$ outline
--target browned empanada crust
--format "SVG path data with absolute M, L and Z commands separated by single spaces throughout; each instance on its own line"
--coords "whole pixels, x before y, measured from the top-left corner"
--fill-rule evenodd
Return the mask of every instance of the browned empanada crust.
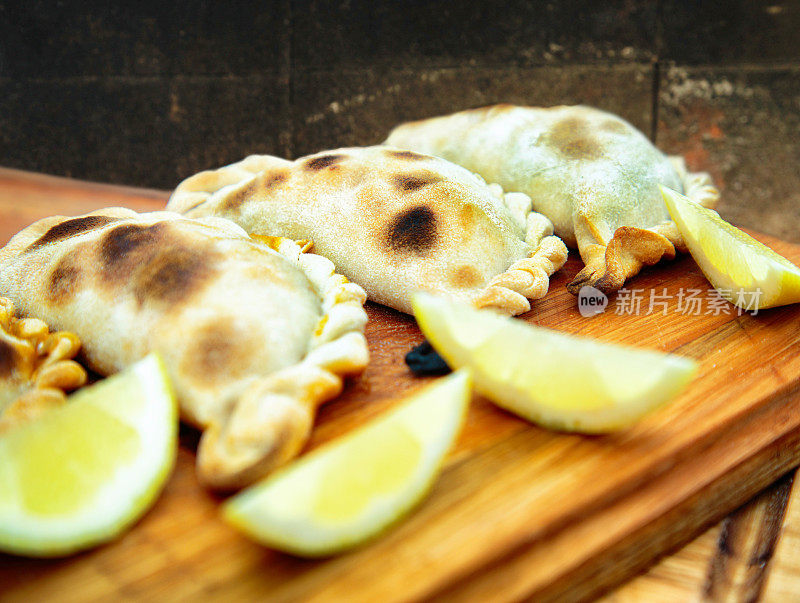
M 411 313 L 411 296 L 417 289 L 446 295 L 471 303 L 514 314 L 530 310 L 529 300 L 546 294 L 550 275 L 564 264 L 567 249 L 553 234 L 552 225 L 544 216 L 531 212 L 531 200 L 522 194 L 505 194 L 498 185 L 487 185 L 480 177 L 442 159 L 387 147 L 356 147 L 327 151 L 290 161 L 268 156 L 251 156 L 235 164 L 200 173 L 183 181 L 172 194 L 167 208 L 193 216 L 220 216 L 235 221 L 251 234 L 313 240 L 315 252 L 331 259 L 341 273 L 364 288 L 371 300 Z
M 489 182 L 498 182 L 506 191 L 520 191 L 532 198 L 534 210 L 552 219 L 555 234 L 571 247 L 577 247 L 586 266 L 567 287 L 575 294 L 586 284 L 608 292 L 615 291 L 644 266 L 672 257 L 684 244 L 667 211 L 658 188 L 660 184 L 682 192 L 700 205 L 712 207 L 720 196 L 706 173 L 688 173 L 681 158 L 665 156 L 640 132 L 618 116 L 590 107 L 521 107 L 506 104 L 480 108 L 400 125 L 387 138 L 386 144 L 443 157 L 479 174 Z
M 335 272 L 330 260 L 306 252 L 308 245 L 277 237 L 258 243 L 232 222 L 216 218 L 192 220 L 171 212 L 137 213 L 120 208 L 110 208 L 75 218 L 55 217 L 42 220 L 21 231 L 0 252 L 0 291 L 6 292 L 25 316 L 40 316 L 56 327 L 79 334 L 88 366 L 103 375 L 113 374 L 154 351 L 162 356 L 179 400 L 182 418 L 204 430 L 198 453 L 198 475 L 205 484 L 218 489 L 238 488 L 251 482 L 297 454 L 308 437 L 317 405 L 341 392 L 343 378 L 364 370 L 368 356 L 363 330 L 366 319 L 363 290 Z

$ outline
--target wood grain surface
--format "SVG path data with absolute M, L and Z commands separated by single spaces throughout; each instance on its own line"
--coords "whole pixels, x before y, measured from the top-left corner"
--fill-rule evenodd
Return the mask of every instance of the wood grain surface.
M 651 570 L 608 595 L 611 600 L 703 598 L 749 600 L 762 594 L 797 594 L 797 567 L 791 556 L 800 531 L 785 528 L 784 516 L 800 525 L 800 507 L 789 477 L 715 527 L 709 527 L 800 463 L 800 305 L 741 315 L 729 305 L 717 313 L 709 299 L 708 284 L 689 256 L 644 271 L 627 285 L 642 296 L 641 312 L 628 314 L 617 296 L 604 314 L 587 320 L 578 314 L 575 299 L 563 288 L 581 267 L 574 256 L 553 279 L 550 293 L 522 319 L 567 332 L 691 357 L 700 361 L 700 373 L 685 394 L 630 429 L 610 435 L 589 437 L 550 432 L 528 424 L 476 396 L 459 440 L 429 498 L 392 531 L 362 549 L 328 560 L 305 561 L 254 545 L 222 522 L 218 513 L 220 499 L 199 488 L 193 471 L 197 432 L 183 428 L 176 470 L 154 507 L 135 527 L 112 544 L 67 559 L 43 561 L 0 555 L 0 600 L 173 599 L 177 598 L 382 601 L 434 598 L 445 600 L 573 600 L 597 596 L 651 565 Z M 322 408 L 309 450 L 377 416 L 429 380 L 411 377 L 402 360 L 407 349 L 423 339 L 411 317 L 368 303 L 371 362 L 364 375 L 351 381 L 341 397 Z M 52 213 L 75 214 L 106 205 L 124 205 L 139 210 L 162 208 L 166 193 L 88 184 L 0 169 L 0 244 L 29 222 Z M 679 308 L 680 290 L 701 289 L 702 313 L 693 316 Z M 795 262 L 800 262 L 800 247 L 762 236 L 762 240 Z M 654 560 L 699 534 L 699 538 L 653 567 Z M 665 296 L 666 305 L 649 308 L 650 291 Z M 776 554 L 771 575 L 764 566 Z M 729 555 L 720 558 L 720 542 Z

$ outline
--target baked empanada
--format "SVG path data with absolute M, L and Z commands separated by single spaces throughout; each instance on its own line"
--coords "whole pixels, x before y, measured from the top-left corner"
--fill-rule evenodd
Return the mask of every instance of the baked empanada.
M 618 290 L 627 278 L 636 274 L 643 267 L 674 256 L 676 248 L 685 251 L 685 246 L 666 209 L 658 188 L 659 183 L 682 192 L 700 204 L 712 208 L 719 194 L 706 173 L 687 173 L 682 158 L 665 156 L 641 133 L 621 118 L 600 110 L 582 106 L 543 108 L 497 105 L 401 125 L 392 131 L 385 144 L 443 157 L 479 174 L 489 182 L 498 182 L 505 190 L 525 192 L 533 201 L 533 208 L 552 220 L 556 232 L 569 246 L 578 248 L 586 266 L 567 287 L 575 294 L 586 283 L 607 292 Z
M 84 368 L 73 359 L 80 349 L 80 341 L 74 333 L 64 332 L 51 333 L 46 323 L 36 318 L 20 319 L 16 317 L 13 303 L 7 297 L 0 297 L 0 433 L 18 425 L 35 419 L 52 408 L 56 408 L 65 402 L 68 392 L 84 385 L 88 378 Z
M 252 234 L 313 239 L 314 251 L 332 260 L 338 271 L 364 288 L 371 300 L 411 313 L 411 292 L 421 290 L 446 294 L 481 307 L 488 306 L 514 315 L 531 309 L 528 300 L 542 297 L 548 289 L 550 275 L 562 266 L 567 256 L 564 244 L 552 234 L 552 223 L 542 215 L 531 212 L 530 200 L 524 194 L 504 194 L 498 185 L 488 186 L 479 176 L 442 159 L 384 147 L 336 149 L 290 161 L 269 156 L 251 156 L 238 163 L 193 175 L 174 190 L 167 207 L 191 217 L 214 215 L 231 219 Z
M 213 488 L 228 489 L 244 486 L 295 455 L 306 441 L 317 405 L 341 392 L 343 376 L 362 371 L 369 357 L 363 331 L 366 320 L 364 290 L 335 273 L 330 260 L 305 252 L 292 240 L 275 238 L 256 243 L 237 225 L 215 217 L 195 221 L 171 212 L 140 213 L 113 207 L 76 218 L 57 217 L 44 219 L 19 232 L 0 252 L 0 290 L 13 299 L 24 315 L 41 317 L 55 327 L 79 334 L 88 366 L 101 374 L 113 373 L 154 351 L 160 352 L 175 387 L 183 418 L 204 430 L 198 450 L 197 469 L 201 481 Z

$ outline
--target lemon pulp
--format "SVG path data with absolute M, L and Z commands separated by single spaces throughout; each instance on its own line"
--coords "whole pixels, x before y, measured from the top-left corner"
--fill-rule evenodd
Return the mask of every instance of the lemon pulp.
M 409 430 L 401 426 L 394 429 L 379 426 L 379 428 L 352 442 L 349 447 L 331 459 L 331 464 L 322 478 L 313 506 L 313 512 L 320 520 L 333 524 L 356 517 L 365 511 L 373 497 L 386 495 L 398 490 L 410 478 L 422 455 L 421 445 Z M 384 457 L 391 457 L 394 461 L 388 467 Z M 380 448 L 381 454 L 375 454 Z
M 439 471 L 445 456 L 459 432 L 469 398 L 470 375 L 464 370 L 439 380 L 402 403 L 384 416 L 318 449 L 227 501 L 222 509 L 224 518 L 256 541 L 271 547 L 308 557 L 330 555 L 358 545 L 380 533 L 410 510 L 427 492 Z
M 106 412 L 88 405 L 80 405 L 57 421 L 43 421 L 40 427 L 15 439 L 13 432 L 6 447 L 8 454 L 18 459 L 17 474 L 26 477 L 19 482 L 22 506 L 32 514 L 51 515 L 74 513 L 90 500 L 96 483 L 112 478 L 117 463 L 130 463 L 142 445 L 135 430 Z M 87 445 L 85 438 L 87 433 L 93 434 L 91 445 Z M 63 459 L 70 459 L 66 464 Z
M 662 195 L 668 209 L 693 257 L 705 275 L 721 296 L 736 305 L 749 311 L 800 302 L 800 269 L 787 259 L 722 219 L 716 211 L 700 206 L 676 191 L 661 186 Z
M 161 361 L 151 356 L 123 372 L 73 394 L 64 407 L 52 411 L 32 423 L 22 425 L 0 436 L 0 551 L 33 556 L 58 556 L 85 549 L 114 537 L 143 513 L 155 499 L 174 465 L 177 442 L 177 407 Z
M 495 403 L 529 420 L 550 428 L 569 431 L 604 432 L 629 425 L 651 410 L 675 397 L 687 384 L 696 370 L 696 363 L 689 359 L 647 350 L 640 350 L 576 337 L 528 324 L 521 320 L 497 315 L 491 311 L 479 310 L 451 301 L 420 293 L 413 300 L 414 311 L 420 328 L 443 358 L 454 368 L 467 367 L 473 371 L 476 389 Z

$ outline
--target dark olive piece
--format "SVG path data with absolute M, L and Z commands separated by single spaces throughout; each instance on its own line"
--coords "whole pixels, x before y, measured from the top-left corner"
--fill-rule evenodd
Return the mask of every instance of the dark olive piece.
M 418 375 L 442 375 L 451 372 L 450 368 L 447 364 L 427 340 L 425 340 L 406 354 L 405 361 L 411 371 Z

